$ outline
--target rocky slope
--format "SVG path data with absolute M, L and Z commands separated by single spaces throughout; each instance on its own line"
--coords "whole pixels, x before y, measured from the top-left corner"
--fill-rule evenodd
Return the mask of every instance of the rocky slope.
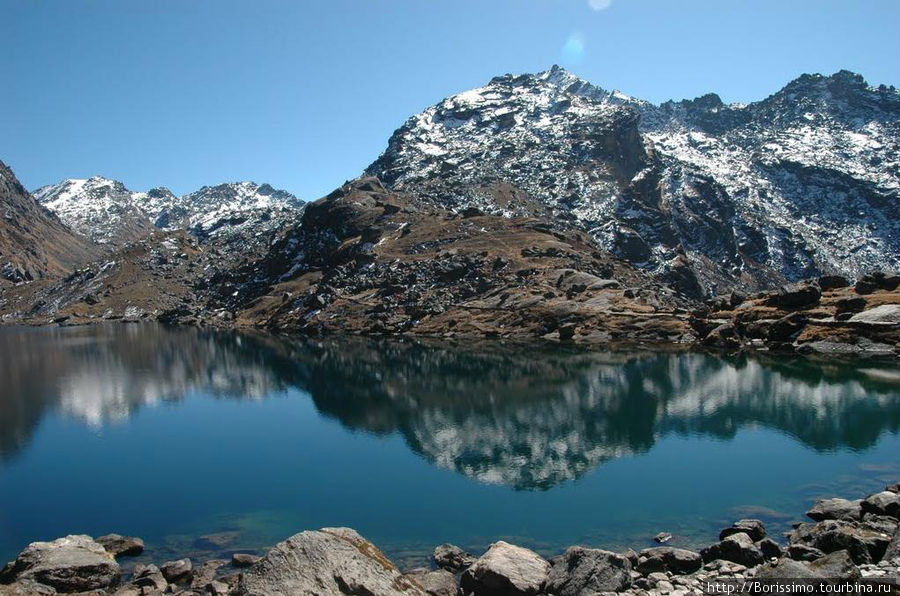
M 25 282 L 61 274 L 89 260 L 97 254 L 97 249 L 86 240 L 73 233 L 51 213 L 37 204 L 15 177 L 9 168 L 0 161 L 0 289 L 5 284 Z
M 384 154 L 366 170 L 392 189 L 404 190 L 458 211 L 470 206 L 502 215 L 547 214 L 587 231 L 612 253 L 650 271 L 664 272 L 686 260 L 700 281 L 692 291 L 698 296 L 737 287 L 752 289 L 832 271 L 856 276 L 872 268 L 894 270 L 900 267 L 900 223 L 894 214 L 900 190 L 900 90 L 868 86 L 860 76 L 843 71 L 830 77 L 804 75 L 767 99 L 747 105 L 725 105 L 713 94 L 692 100 L 655 105 L 592 85 L 557 67 L 540 74 L 497 77 L 484 87 L 455 95 L 411 118 L 393 135 Z
M 85 180 L 71 179 L 35 190 L 34 197 L 73 229 L 99 243 L 117 247 L 146 236 L 155 229 L 170 230 L 188 230 L 202 241 L 217 237 L 225 239 L 252 239 L 266 235 L 295 221 L 302 211 L 302 202 L 286 191 L 276 190 L 267 184 L 259 185 L 252 182 L 227 183 L 211 187 L 207 186 L 178 198 L 164 186 L 144 192 L 135 192 L 128 189 L 120 182 L 100 177 Z

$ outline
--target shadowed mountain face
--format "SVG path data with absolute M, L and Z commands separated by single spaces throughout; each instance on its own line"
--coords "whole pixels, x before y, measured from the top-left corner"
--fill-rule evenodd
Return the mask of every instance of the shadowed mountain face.
M 401 433 L 410 448 L 432 463 L 486 483 L 504 484 L 519 489 L 545 489 L 585 474 L 607 460 L 649 451 L 660 437 L 673 433 L 701 434 L 728 439 L 744 426 L 760 425 L 781 430 L 816 450 L 867 449 L 882 433 L 900 430 L 900 370 L 878 365 L 821 364 L 808 360 L 764 360 L 744 357 L 731 359 L 688 353 L 597 352 L 500 344 L 435 345 L 414 341 L 377 342 L 360 339 L 286 342 L 273 338 L 138 325 L 57 330 L 4 330 L 0 335 L 0 373 L 7 384 L 0 400 L 0 455 L 7 460 L 24 447 L 43 417 L 53 413 L 101 426 L 163 401 L 178 401 L 198 391 L 225 398 L 258 399 L 296 389 L 309 393 L 319 412 L 351 428 L 380 434 Z
M 73 233 L 52 214 L 37 203 L 24 188 L 6 165 L 0 162 L 0 288 L 5 281 L 14 283 L 39 279 L 49 275 L 58 275 L 90 260 L 98 251 L 88 240 Z

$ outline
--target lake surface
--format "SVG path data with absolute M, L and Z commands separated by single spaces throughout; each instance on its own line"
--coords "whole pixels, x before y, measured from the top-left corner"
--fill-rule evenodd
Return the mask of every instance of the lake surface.
M 900 367 L 883 363 L 823 363 L 786 357 L 719 357 L 694 353 L 599 352 L 573 348 L 492 343 L 458 344 L 353 339 L 298 340 L 142 325 L 57 329 L 0 329 L 0 561 L 9 560 L 29 542 L 74 533 L 101 534 L 114 532 L 144 537 L 151 559 L 262 549 L 300 530 L 339 525 L 354 527 L 402 563 L 418 561 L 443 541 L 478 550 L 501 537 L 551 555 L 574 543 L 611 548 L 645 547 L 659 530 L 675 533 L 674 545 L 695 546 L 713 541 L 719 529 L 743 515 L 763 518 L 773 534 L 787 529 L 816 497 L 840 495 L 854 498 L 900 478 Z M 197 541 L 198 536 L 223 532 L 211 541 Z

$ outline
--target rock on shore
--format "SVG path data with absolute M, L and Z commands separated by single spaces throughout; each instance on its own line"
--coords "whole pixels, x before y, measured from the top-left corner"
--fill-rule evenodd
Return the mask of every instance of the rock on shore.
M 759 520 L 742 519 L 722 530 L 719 542 L 697 552 L 666 546 L 620 553 L 574 545 L 549 561 L 534 551 L 500 540 L 477 558 L 452 545 L 444 544 L 434 550 L 434 562 L 438 569 L 416 568 L 404 573 L 373 544 L 350 528 L 329 528 L 301 532 L 274 546 L 263 559 L 237 553 L 231 562 L 217 559 L 195 565 L 187 558 L 160 565 L 138 564 L 124 580 L 112 553 L 88 536 L 73 536 L 32 544 L 0 572 L 0 596 L 87 593 L 92 595 L 141 596 L 170 594 L 240 596 L 336 596 L 350 594 L 381 596 L 572 596 L 619 593 L 640 596 L 703 594 L 710 583 L 737 582 L 753 578 L 768 581 L 791 579 L 815 581 L 854 580 L 893 585 L 896 594 L 900 572 L 900 520 L 896 506 L 900 493 L 896 484 L 886 490 L 855 501 L 836 498 L 819 500 L 807 513 L 814 522 L 798 524 L 789 537 L 789 545 L 778 545 Z M 102 538 L 113 552 L 121 550 L 122 540 Z

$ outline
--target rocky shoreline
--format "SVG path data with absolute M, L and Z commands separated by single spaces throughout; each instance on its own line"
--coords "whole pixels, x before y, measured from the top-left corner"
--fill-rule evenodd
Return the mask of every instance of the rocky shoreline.
M 877 587 L 879 593 L 900 593 L 900 483 L 859 500 L 832 498 L 820 500 L 805 514 L 812 522 L 796 523 L 784 542 L 768 535 L 762 521 L 743 518 L 720 532 L 719 541 L 697 552 L 665 545 L 620 553 L 577 545 L 548 560 L 528 549 L 499 540 L 478 557 L 447 543 L 434 548 L 431 567 L 402 571 L 373 544 L 350 528 L 326 528 L 301 532 L 274 546 L 263 558 L 247 553 L 233 553 L 231 560 L 192 561 L 187 558 L 156 564 L 135 564 L 128 574 L 117 560 L 142 554 L 145 545 L 141 539 L 113 534 L 96 538 L 80 535 L 67 536 L 50 542 L 33 542 L 0 571 L 0 596 L 74 593 L 87 595 L 146 596 L 162 594 L 252 596 L 275 595 L 306 595 L 557 596 L 602 594 L 673 595 L 702 594 L 784 587 L 786 582 L 803 582 L 818 589 L 838 590 L 843 582 Z M 662 532 L 653 539 L 664 545 L 672 536 Z

